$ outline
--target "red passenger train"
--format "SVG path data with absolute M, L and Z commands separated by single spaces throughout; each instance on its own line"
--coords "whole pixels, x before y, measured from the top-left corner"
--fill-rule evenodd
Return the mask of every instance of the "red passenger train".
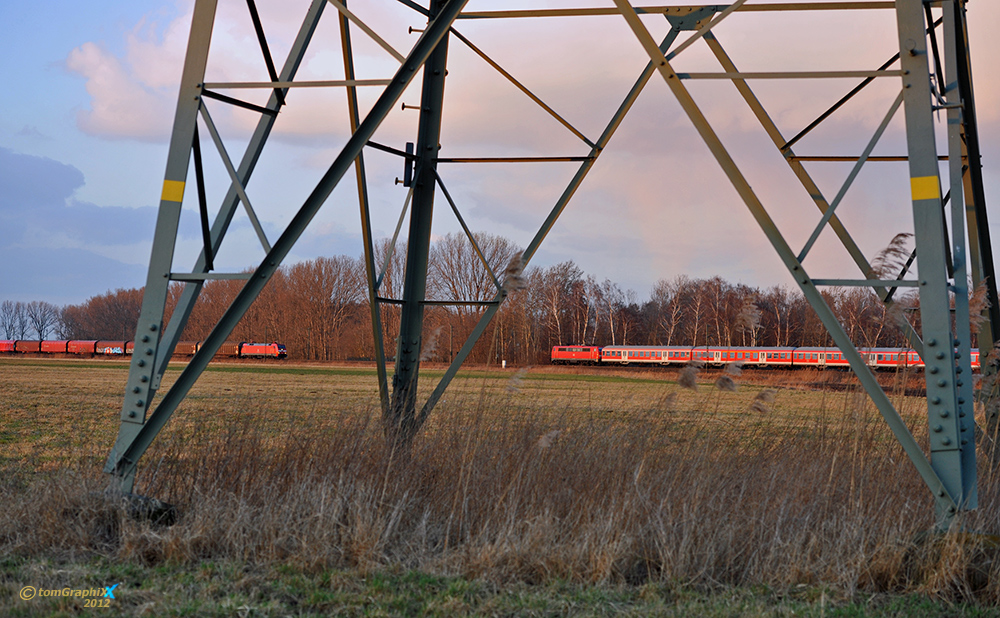
M 68 340 L 48 341 L 0 340 L 0 353 L 65 354 L 83 356 L 130 356 L 134 349 L 134 341 Z M 283 359 L 287 357 L 287 351 L 285 345 L 277 342 L 267 343 L 225 342 L 215 356 L 243 358 L 262 358 Z M 174 356 L 192 356 L 202 347 L 202 342 L 182 342 L 176 344 Z
M 739 363 L 748 367 L 812 367 L 822 369 L 826 367 L 849 368 L 849 362 L 839 348 L 821 347 L 734 347 L 704 346 L 695 348 L 690 346 L 599 346 L 553 346 L 551 354 L 551 363 L 557 364 L 648 365 L 670 366 L 683 365 L 693 362 L 701 362 L 709 366 L 722 366 L 732 363 Z M 859 351 L 870 367 L 886 369 L 908 367 L 923 369 L 924 364 L 919 355 L 913 350 L 901 348 L 866 348 Z M 980 367 L 979 350 L 973 349 L 971 353 L 971 363 L 973 370 Z

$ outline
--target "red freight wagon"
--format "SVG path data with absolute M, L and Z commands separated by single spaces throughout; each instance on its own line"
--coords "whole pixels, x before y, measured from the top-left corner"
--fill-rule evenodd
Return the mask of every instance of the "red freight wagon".
M 215 356 L 237 357 L 240 356 L 240 343 L 227 341 L 222 344 Z
M 177 343 L 174 350 L 174 355 L 180 355 L 193 356 L 197 350 L 198 346 L 198 342 L 182 341 Z
M 73 354 L 94 354 L 97 341 L 95 340 L 74 340 L 68 342 L 67 348 L 67 352 Z
M 551 354 L 551 362 L 554 364 L 595 364 L 601 361 L 601 348 L 594 346 L 553 346 Z
M 16 340 L 14 343 L 14 351 L 22 353 L 37 353 L 41 351 L 41 341 Z
M 288 355 L 285 346 L 279 343 L 241 343 L 239 354 L 241 357 L 284 358 Z
M 96 354 L 111 355 L 123 355 L 125 352 L 125 341 L 97 341 L 95 346 Z
M 0 340 L 0 352 L 15 352 L 14 344 L 16 343 L 12 340 Z
M 41 352 L 46 353 L 66 353 L 69 341 L 65 340 L 59 341 L 41 341 Z
M 133 352 L 134 348 L 134 341 L 127 341 L 125 347 L 125 354 L 130 356 Z

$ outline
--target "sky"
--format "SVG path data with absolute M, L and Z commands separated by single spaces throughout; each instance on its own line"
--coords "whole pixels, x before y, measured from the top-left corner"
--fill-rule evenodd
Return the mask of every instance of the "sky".
M 0 131 L 0 300 L 76 303 L 110 290 L 144 285 L 193 4 L 192 0 L 46 0 L 0 5 L 0 71 L 5 76 Z M 599 280 L 610 279 L 644 297 L 659 278 L 717 276 L 758 287 L 794 283 L 660 77 L 653 77 L 531 263 L 542 267 L 570 259 Z M 620 16 L 460 21 L 456 28 L 591 140 L 596 141 L 648 59 Z M 735 13 L 713 31 L 743 71 L 873 70 L 898 50 L 893 12 Z M 590 149 L 457 40 L 451 40 L 441 157 L 526 156 L 582 156 Z M 247 192 L 271 242 L 279 235 L 339 151 L 349 133 L 343 90 L 301 88 L 290 93 Z M 580 165 L 578 163 L 440 164 L 440 174 L 471 230 L 504 235 L 525 247 Z M 796 252 L 802 246 L 821 216 L 731 84 L 718 80 L 689 80 L 685 83 Z M 871 256 L 911 224 L 906 164 L 873 162 L 863 169 L 837 211 L 858 243 Z M 1000 19 L 997 2 L 969 2 L 969 25 L 988 205 L 1000 199 L 1000 69 L 989 61 L 1000 54 L 1000 41 L 989 32 Z M 862 151 L 899 91 L 899 78 L 882 78 L 796 146 L 797 154 L 857 155 Z M 244 1 L 220 0 L 206 81 L 266 81 L 266 73 Z M 750 84 L 785 138 L 795 134 L 858 80 L 757 80 Z M 290 261 L 362 253 L 356 188 L 350 172 L 288 257 Z M 375 236 L 391 237 L 406 198 L 399 159 L 370 149 L 366 154 Z M 350 5 L 394 49 L 406 54 L 424 21 L 401 3 L 387 0 Z M 305 14 L 309 0 L 257 0 L 275 63 L 280 67 Z M 328 5 L 298 79 L 340 79 L 344 75 L 334 9 Z M 217 259 L 218 271 L 237 271 L 258 264 L 265 254 L 246 216 L 240 212 Z M 213 100 L 207 104 L 231 158 L 239 160 L 257 117 Z M 831 233 L 826 230 L 804 264 L 813 277 L 854 277 L 857 273 Z M 173 270 L 190 270 L 201 244 L 195 191 L 187 191 Z M 389 78 L 398 65 L 389 53 L 354 28 L 355 56 L 359 78 Z M 396 108 L 373 139 L 399 149 L 416 138 L 417 111 Z M 224 167 L 203 126 L 209 208 L 213 216 L 228 185 Z M 850 171 L 850 163 L 811 163 L 806 168 L 832 201 Z M 547 1 L 471 0 L 466 10 L 537 6 L 612 6 L 610 0 Z M 672 60 L 678 72 L 719 71 L 702 41 Z M 896 114 L 874 154 L 904 154 L 901 114 Z M 439 191 L 434 216 L 435 237 L 461 229 Z M 656 39 L 669 27 L 662 17 L 646 16 L 643 21 Z M 265 91 L 230 90 L 231 95 L 262 103 Z M 378 87 L 361 89 L 363 111 L 377 99 Z M 416 85 L 401 98 L 408 106 L 419 103 Z M 941 152 L 945 128 L 942 116 L 936 122 Z M 991 219 L 994 239 L 1000 227 L 998 214 Z

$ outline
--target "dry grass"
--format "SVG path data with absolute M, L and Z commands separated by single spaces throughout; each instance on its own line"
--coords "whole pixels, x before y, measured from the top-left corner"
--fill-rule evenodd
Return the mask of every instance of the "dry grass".
M 737 391 L 711 388 L 711 377 L 699 393 L 670 382 L 592 382 L 517 374 L 518 385 L 490 377 L 459 381 L 407 455 L 385 451 L 372 404 L 374 382 L 364 377 L 207 374 L 181 414 L 144 458 L 136 490 L 178 505 L 181 519 L 170 528 L 132 520 L 100 496 L 108 480 L 96 471 L 115 430 L 114 400 L 124 372 L 85 378 L 62 369 L 43 377 L 79 381 L 101 394 L 96 417 L 82 398 L 70 409 L 64 396 L 27 410 L 6 408 L 0 426 L 7 443 L 28 456 L 5 459 L 0 487 L 6 503 L 0 514 L 0 554 L 19 556 L 98 554 L 143 564 L 239 561 L 249 564 L 287 564 L 305 570 L 349 568 L 365 573 L 396 567 L 503 583 L 569 581 L 589 583 L 681 582 L 693 586 L 762 585 L 779 588 L 819 584 L 842 600 L 861 592 L 915 592 L 990 603 L 1000 602 L 997 543 L 982 534 L 954 533 L 928 541 L 921 535 L 933 525 L 931 497 L 865 397 L 855 391 L 815 393 L 740 385 Z M 998 519 L 997 477 L 983 470 L 980 509 L 961 520 L 961 529 L 995 533 Z M 3 365 L 2 388 L 22 403 L 46 399 L 46 394 L 22 392 L 44 370 Z M 900 407 L 920 435 L 920 401 L 899 397 Z M 48 423 L 42 435 L 26 438 L 27 417 Z M 71 445 L 70 453 L 48 453 L 64 442 Z M 98 440 L 67 437 L 81 431 Z

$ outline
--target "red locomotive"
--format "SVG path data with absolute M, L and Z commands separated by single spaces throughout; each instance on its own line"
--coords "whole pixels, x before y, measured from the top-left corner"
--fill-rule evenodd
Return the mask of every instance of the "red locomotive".
M 551 354 L 551 362 L 554 364 L 598 364 L 601 360 L 601 348 L 596 346 L 553 346 Z

